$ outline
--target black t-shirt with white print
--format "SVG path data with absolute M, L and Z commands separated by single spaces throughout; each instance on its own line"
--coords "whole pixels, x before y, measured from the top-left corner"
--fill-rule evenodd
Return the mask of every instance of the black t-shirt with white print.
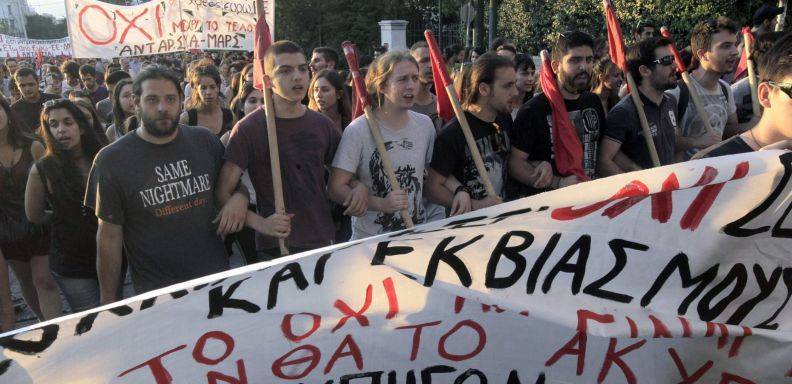
M 484 199 L 487 194 L 474 162 L 458 120 L 454 117 L 440 133 L 436 140 L 431 164 L 431 168 L 445 177 L 452 175 L 462 184 L 472 189 L 472 199 Z M 465 112 L 466 117 L 492 184 L 495 191 L 499 196 L 504 197 L 504 185 L 507 178 L 507 163 L 510 146 L 508 132 L 511 128 L 511 118 L 507 115 L 498 116 L 494 122 L 485 122 L 469 112 Z
M 514 122 L 514 127 L 510 133 L 511 142 L 514 147 L 528 154 L 528 161 L 550 161 L 556 175 L 558 172 L 553 151 L 552 122 L 552 109 L 548 100 L 544 94 L 538 94 L 521 107 Z M 583 162 L 582 167 L 588 178 L 594 178 L 596 173 L 598 146 L 599 137 L 606 124 L 604 112 L 598 96 L 590 92 L 585 92 L 574 100 L 564 100 L 568 114 L 582 145 L 583 155 Z M 517 184 L 512 198 L 532 195 L 543 191 L 512 181 Z

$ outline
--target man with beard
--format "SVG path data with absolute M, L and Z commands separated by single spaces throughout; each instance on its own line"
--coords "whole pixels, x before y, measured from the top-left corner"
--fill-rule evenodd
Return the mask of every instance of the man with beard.
M 678 158 L 687 160 L 698 151 L 715 144 L 738 133 L 738 124 L 735 101 L 730 86 L 720 78 L 724 75 L 733 72 L 739 60 L 739 52 L 737 46 L 737 24 L 729 19 L 722 17 L 716 20 L 702 21 L 695 26 L 691 35 L 691 49 L 693 56 L 691 79 L 691 86 L 695 88 L 700 96 L 710 124 L 715 132 L 708 132 L 697 112 L 686 85 L 682 83 L 676 88 L 669 91 L 680 103 L 678 116 L 680 130 L 676 142 Z
M 552 50 L 551 65 L 558 81 L 568 114 L 582 145 L 583 159 L 582 168 L 590 179 L 595 176 L 597 159 L 597 149 L 600 131 L 605 129 L 605 118 L 603 108 L 598 96 L 590 91 L 594 59 L 593 49 L 594 41 L 588 34 L 578 31 L 571 31 L 561 34 L 556 41 Z M 537 94 L 518 111 L 515 121 L 515 126 L 510 135 L 513 146 L 509 161 L 509 171 L 514 182 L 510 186 L 510 197 L 516 198 L 533 195 L 547 190 L 559 188 L 580 182 L 576 175 L 562 176 L 558 174 L 552 142 L 552 109 L 545 94 Z
M 671 41 L 665 38 L 650 37 L 631 47 L 627 56 L 627 67 L 638 85 L 638 92 L 661 165 L 674 163 L 677 100 L 664 92 L 676 86 L 674 59 L 671 49 Z M 631 96 L 621 100 L 608 114 L 606 127 L 602 132 L 603 136 L 600 145 L 598 168 L 600 176 L 606 176 L 643 169 L 652 168 L 653 164 L 644 138 L 636 107 Z
M 261 107 L 248 114 L 235 125 L 231 133 L 225 154 L 227 160 L 221 172 L 217 195 L 220 201 L 224 202 L 238 184 L 243 171 L 247 170 L 255 190 L 259 219 L 267 225 L 256 229 L 256 247 L 260 261 L 271 260 L 280 256 L 278 238 L 288 238 L 286 244 L 292 254 L 332 244 L 335 237 L 335 227 L 332 220 L 330 205 L 326 189 L 325 167 L 330 165 L 341 137 L 334 123 L 323 114 L 311 110 L 301 103 L 307 93 L 309 81 L 309 69 L 302 48 L 293 42 L 282 40 L 274 43 L 266 50 L 263 67 L 272 80 L 273 99 L 285 204 L 287 214 L 275 212 L 275 203 L 267 131 L 266 111 Z
M 462 92 L 462 103 L 469 126 L 487 171 L 488 175 L 480 175 L 475 165 L 470 149 L 467 144 L 460 124 L 456 118 L 452 119 L 441 132 L 435 143 L 426 189 L 426 193 L 430 201 L 450 209 L 450 215 L 456 215 L 502 203 L 507 173 L 507 162 L 510 145 L 508 135 L 511 125 L 511 100 L 517 95 L 516 80 L 516 73 L 513 62 L 507 58 L 490 53 L 481 56 L 476 62 L 472 63 L 465 88 Z M 496 196 L 487 196 L 482 177 L 488 177 L 495 190 Z M 447 181 L 453 176 L 461 185 L 453 189 Z
M 152 66 L 141 72 L 133 83 L 134 100 L 141 126 L 100 151 L 97 155 L 90 173 L 84 205 L 95 209 L 99 222 L 97 237 L 97 261 L 101 305 L 116 301 L 121 274 L 122 244 L 129 264 L 135 290 L 138 294 L 228 269 L 228 260 L 220 235 L 239 230 L 244 222 L 255 228 L 252 215 L 247 215 L 248 195 L 241 187 L 218 214 L 213 192 L 223 160 L 223 147 L 219 140 L 205 128 L 177 124 L 183 98 L 177 76 L 161 66 Z

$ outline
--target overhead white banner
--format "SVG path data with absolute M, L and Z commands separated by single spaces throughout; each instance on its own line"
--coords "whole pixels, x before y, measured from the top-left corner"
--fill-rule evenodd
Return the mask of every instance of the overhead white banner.
M 117 305 L 53 321 L 0 338 L 0 383 L 318 383 L 322 384 L 481 383 L 788 383 L 792 382 L 792 228 L 792 152 L 770 151 L 691 162 L 598 180 L 395 233 L 226 272 L 129 299 Z
M 30 39 L 0 34 L 0 57 L 4 58 L 13 57 L 27 57 L 29 58 L 36 57 L 37 52 L 41 51 L 44 56 L 56 57 L 59 56 L 72 56 L 72 50 L 69 37 L 58 39 L 46 40 Z
M 255 1 L 249 0 L 156 0 L 133 6 L 119 6 L 95 0 L 66 0 L 66 4 L 69 34 L 72 40 L 75 57 L 87 57 L 106 58 L 149 55 L 191 50 L 252 50 L 254 29 L 257 15 Z M 274 30 L 274 1 L 263 0 L 271 30 Z

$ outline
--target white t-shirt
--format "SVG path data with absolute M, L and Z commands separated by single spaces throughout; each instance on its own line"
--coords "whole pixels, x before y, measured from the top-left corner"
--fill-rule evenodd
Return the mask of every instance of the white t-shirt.
M 409 212 L 415 224 L 424 222 L 426 214 L 422 203 L 423 185 L 425 172 L 431 160 L 435 136 L 435 131 L 432 121 L 428 116 L 409 110 L 410 122 L 397 132 L 380 123 L 380 128 L 386 149 L 402 188 L 408 192 Z M 344 131 L 332 166 L 355 174 L 357 179 L 369 188 L 369 195 L 384 198 L 392 189 L 385 173 L 365 116 L 361 116 L 349 124 Z M 352 239 L 358 239 L 405 228 L 399 213 L 389 214 L 369 210 L 363 217 L 352 217 Z
M 724 132 L 729 116 L 736 113 L 736 106 L 733 93 L 730 86 L 722 80 L 719 80 L 719 85 L 713 90 L 705 89 L 701 85 L 695 78 L 691 76 L 691 86 L 695 87 L 701 98 L 704 108 L 708 115 L 710 124 L 714 130 L 722 134 Z M 706 130 L 696 110 L 692 97 L 689 99 L 687 108 L 678 125 L 680 132 L 676 133 L 683 137 L 699 137 L 704 135 Z M 680 88 L 678 87 L 666 92 L 672 95 L 678 100 L 680 99 Z M 686 159 L 688 159 L 700 150 L 692 149 L 687 151 L 686 155 Z M 724 88 L 726 92 L 724 95 Z

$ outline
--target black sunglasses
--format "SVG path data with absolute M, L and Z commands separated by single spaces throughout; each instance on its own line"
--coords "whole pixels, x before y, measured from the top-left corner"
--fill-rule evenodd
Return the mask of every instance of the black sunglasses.
M 792 98 L 792 83 L 779 83 L 772 81 L 767 81 L 768 84 L 779 89 L 789 97 Z
M 664 66 L 669 66 L 674 64 L 674 60 L 675 60 L 673 55 L 668 55 L 661 58 L 652 61 L 652 64 L 658 64 Z

